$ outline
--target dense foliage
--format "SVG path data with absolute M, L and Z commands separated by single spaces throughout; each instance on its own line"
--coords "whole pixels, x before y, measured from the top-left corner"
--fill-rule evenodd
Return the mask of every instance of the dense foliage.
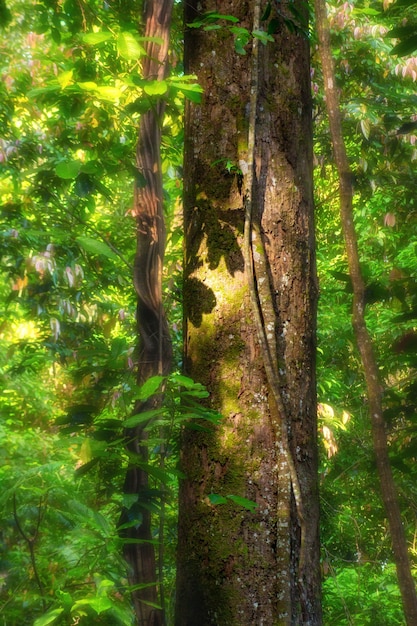
M 174 19 L 170 77 L 162 85 L 141 79 L 140 2 L 13 2 L 0 3 L 1 38 L 0 153 L 1 262 L 0 267 L 1 494 L 0 609 L 5 624 L 131 624 L 132 616 L 118 526 L 121 506 L 127 507 L 135 524 L 135 502 L 122 497 L 122 482 L 128 459 L 123 443 L 123 427 L 141 419 L 131 415 L 135 399 L 157 389 L 135 387 L 135 299 L 131 281 L 136 229 L 131 215 L 137 127 L 140 116 L 161 93 L 167 101 L 162 138 L 168 236 L 166 263 L 166 299 L 177 362 L 181 359 L 181 225 L 179 216 L 181 185 L 182 115 L 184 96 L 199 101 L 199 87 L 182 73 L 179 5 Z M 412 555 L 415 563 L 416 465 L 417 230 L 415 189 L 417 184 L 417 80 L 415 2 L 400 0 L 396 3 L 333 3 L 330 7 L 337 69 L 343 104 L 345 136 L 356 184 L 355 210 L 361 256 L 369 295 L 367 319 L 374 338 L 385 389 L 385 410 L 391 454 Z M 318 261 L 321 296 L 319 318 L 319 386 L 322 457 L 322 527 L 325 624 L 402 624 L 401 609 L 386 524 L 380 502 L 366 411 L 364 385 L 350 323 L 351 293 L 338 216 L 337 185 L 324 110 L 320 70 L 316 61 L 314 31 L 312 86 L 315 98 Z M 201 413 L 195 403 L 206 392 L 190 380 L 175 374 L 169 379 L 166 405 L 150 436 L 150 474 L 155 484 L 151 507 L 163 522 L 155 524 L 155 539 L 165 537 L 159 556 L 169 607 L 174 578 L 176 463 L 176 442 L 183 420 Z M 200 27 L 217 27 L 213 16 Z M 247 42 L 240 40 L 236 53 L 243 53 Z

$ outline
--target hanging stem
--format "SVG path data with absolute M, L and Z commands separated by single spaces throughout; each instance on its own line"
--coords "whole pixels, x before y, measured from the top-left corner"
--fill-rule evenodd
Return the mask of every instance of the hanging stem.
M 290 449 L 288 435 L 289 421 L 282 397 L 278 363 L 279 357 L 276 342 L 276 332 L 271 332 L 270 328 L 275 328 L 276 316 L 273 305 L 273 297 L 268 275 L 266 271 L 267 261 L 260 228 L 254 225 L 254 194 L 255 172 L 256 122 L 257 111 L 259 64 L 259 40 L 254 36 L 252 47 L 252 55 L 249 120 L 247 154 L 247 171 L 244 176 L 245 186 L 244 193 L 245 213 L 243 250 L 245 259 L 245 267 L 248 278 L 250 297 L 262 353 L 264 367 L 276 414 L 279 420 L 279 426 L 278 431 L 279 443 L 289 470 L 292 491 L 295 499 L 298 521 L 301 533 L 298 579 L 302 580 L 305 558 L 305 537 L 306 529 L 300 485 L 293 457 Z M 257 0 L 254 8 L 253 31 L 259 30 L 260 22 L 260 2 Z M 259 244 L 255 254 L 253 240 L 258 240 Z M 268 333 L 265 326 L 269 328 Z

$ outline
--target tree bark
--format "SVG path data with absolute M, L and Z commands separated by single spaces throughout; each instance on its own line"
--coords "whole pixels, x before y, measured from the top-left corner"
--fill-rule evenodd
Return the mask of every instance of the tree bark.
M 151 103 L 148 111 L 141 116 L 137 147 L 137 166 L 140 176 L 136 185 L 133 213 L 136 219 L 137 231 L 137 247 L 134 264 L 134 284 L 137 295 L 138 360 L 137 383 L 141 385 L 152 376 L 169 374 L 171 364 L 171 343 L 162 300 L 162 272 L 165 244 L 165 234 L 160 146 L 164 102 L 160 99 Z M 148 455 L 146 423 L 126 431 L 127 448 L 131 461 L 125 478 L 124 493 L 138 495 L 137 502 L 130 508 L 123 511 L 120 522 L 126 526 L 134 520 L 136 525 L 125 527 L 121 534 L 125 539 L 124 554 L 129 566 L 128 580 L 134 589 L 132 595 L 137 624 L 141 626 L 162 626 L 165 622 L 163 609 L 157 609 L 159 601 L 155 553 L 152 532 L 150 506 L 152 498 L 146 466 Z M 172 0 L 151 0 L 146 3 L 145 24 L 145 37 L 160 39 L 162 43 L 147 40 L 145 44 L 146 54 L 142 70 L 143 78 L 150 80 L 161 80 L 166 76 Z M 135 414 L 156 408 L 161 402 L 160 394 L 143 402 L 138 401 L 135 406 Z
M 340 213 L 346 248 L 349 269 L 353 290 L 353 309 L 352 322 L 365 376 L 372 436 L 383 501 L 389 525 L 399 585 L 402 597 L 405 618 L 408 626 L 417 625 L 417 598 L 414 581 L 411 572 L 406 539 L 395 485 L 390 464 L 385 426 L 383 415 L 383 392 L 376 360 L 373 350 L 372 340 L 367 329 L 365 318 L 365 287 L 360 266 L 358 246 L 353 213 L 353 179 L 344 142 L 342 129 L 339 96 L 337 91 L 334 67 L 331 51 L 330 36 L 326 11 L 325 0 L 315 0 L 317 29 L 323 74 L 325 94 L 335 161 L 339 176 L 340 204 Z
M 186 107 L 184 178 L 185 259 L 184 307 L 185 311 L 185 372 L 209 388 L 212 405 L 225 416 L 220 426 L 200 431 L 184 430 L 180 466 L 186 477 L 180 487 L 176 626 L 229 626 L 297 624 L 321 625 L 318 518 L 315 370 L 315 321 L 317 293 L 315 271 L 312 185 L 311 108 L 308 41 L 298 32 L 289 32 L 281 14 L 271 11 L 278 30 L 266 47 L 249 41 L 246 55 L 236 54 L 230 30 L 186 29 L 185 46 L 186 73 L 196 74 L 204 90 L 203 103 Z M 185 4 L 185 24 L 210 11 L 239 18 L 239 27 L 254 30 L 256 2 L 193 2 Z M 210 502 L 209 494 L 232 495 L 248 498 L 259 505 L 253 514 L 232 502 L 216 506 Z M 289 18 L 285 3 L 280 8 Z

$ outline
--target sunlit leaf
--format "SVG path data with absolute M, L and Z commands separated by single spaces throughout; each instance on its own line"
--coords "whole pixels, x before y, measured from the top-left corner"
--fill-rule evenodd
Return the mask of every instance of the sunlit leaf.
M 369 119 L 365 118 L 367 119 L 362 119 L 360 122 L 362 132 L 366 139 L 369 139 L 370 132 L 371 126 Z
M 168 88 L 167 82 L 163 80 L 159 81 L 155 80 L 156 81 L 151 81 L 147 82 L 144 86 L 144 91 L 149 95 L 161 95 L 165 94 Z
M 57 76 L 57 79 L 62 89 L 64 89 L 73 82 L 73 69 L 63 72 Z
M 117 49 L 120 56 L 127 60 L 136 60 L 147 53 L 145 50 L 140 44 L 133 34 L 129 32 L 121 32 L 117 39 Z
M 96 45 L 112 39 L 113 37 L 112 33 L 105 31 L 99 31 L 101 32 L 89 33 L 85 34 L 81 37 L 84 43 L 92 45 Z
M 113 602 L 106 596 L 100 596 L 98 597 L 85 598 L 75 602 L 72 608 L 72 612 L 74 612 L 80 607 L 88 606 L 92 608 L 98 615 L 105 611 L 113 607 Z
M 121 90 L 115 87 L 107 86 L 97 86 L 95 91 L 98 97 L 103 100 L 113 102 L 118 100 L 122 94 Z
M 72 161 L 67 161 L 59 163 L 55 168 L 55 172 L 60 178 L 65 179 L 72 179 L 76 178 L 79 173 L 81 166 L 81 162 L 77 160 Z
M 97 85 L 95 82 L 91 81 L 87 81 L 83 82 L 78 82 L 77 85 L 82 89 L 88 91 L 92 91 L 97 89 Z
M 76 239 L 77 243 L 86 251 L 93 254 L 105 256 L 108 258 L 115 260 L 118 260 L 118 256 L 105 242 L 98 240 L 92 238 L 87 236 L 77 236 Z

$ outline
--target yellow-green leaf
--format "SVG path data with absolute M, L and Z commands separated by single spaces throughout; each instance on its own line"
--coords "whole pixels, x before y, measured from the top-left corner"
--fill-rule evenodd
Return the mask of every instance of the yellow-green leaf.
M 168 88 L 166 81 L 162 80 L 160 81 L 150 81 L 144 85 L 144 91 L 149 95 L 161 95 L 165 94 Z
M 145 50 L 139 43 L 135 37 L 131 33 L 127 32 L 121 32 L 117 39 L 117 49 L 121 57 L 127 60 L 136 60 L 140 57 L 147 53 Z
M 120 98 L 122 92 L 118 88 L 109 86 L 98 86 L 95 91 L 98 96 L 103 100 L 114 102 Z
M 98 32 L 88 33 L 82 36 L 83 42 L 92 45 L 96 45 L 108 40 L 113 37 L 112 33 L 105 31 Z
M 95 82 L 89 81 L 85 81 L 87 82 L 78 82 L 77 85 L 82 89 L 88 91 L 96 90 L 97 89 L 97 85 Z
M 57 79 L 62 89 L 64 89 L 70 84 L 73 82 L 73 70 L 71 69 L 72 70 L 62 72 L 61 74 L 57 76 Z

